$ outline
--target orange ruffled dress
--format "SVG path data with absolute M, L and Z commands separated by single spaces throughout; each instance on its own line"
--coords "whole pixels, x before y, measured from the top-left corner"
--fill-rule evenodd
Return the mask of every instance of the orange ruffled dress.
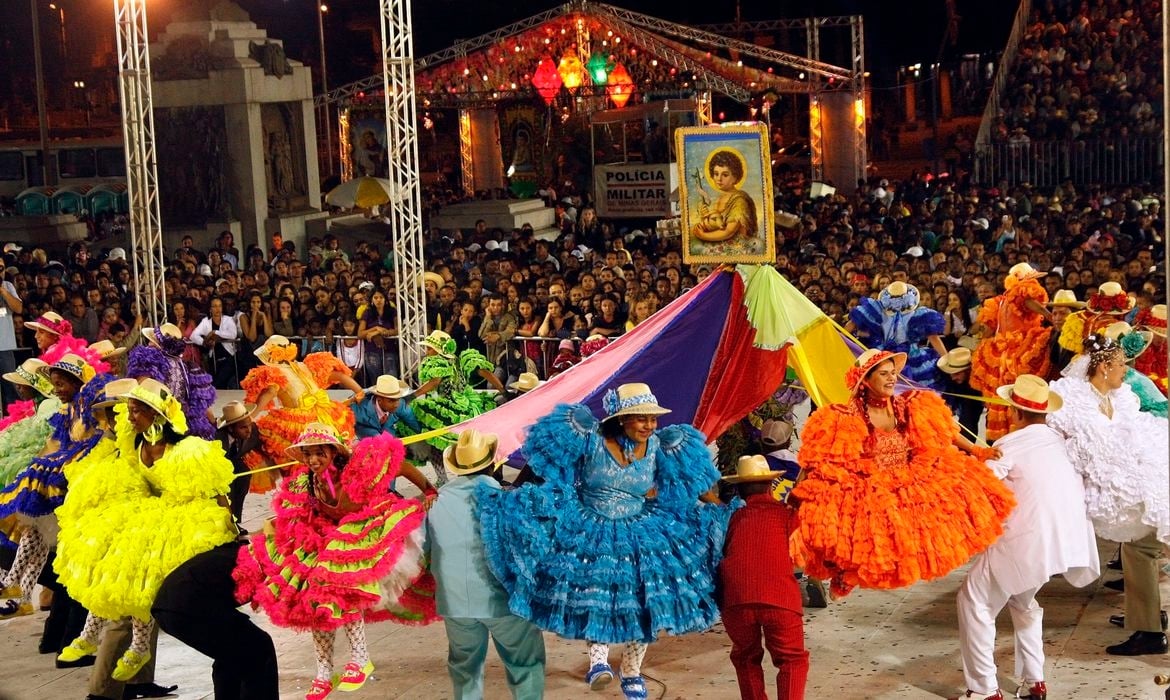
M 803 432 L 799 460 L 805 475 L 791 493 L 799 502 L 799 528 L 791 538 L 792 552 L 811 577 L 834 580 L 835 590 L 842 591 L 855 587 L 890 589 L 944 576 L 996 541 L 1002 532 L 1002 523 L 1016 503 L 1011 493 L 986 465 L 952 445 L 959 429 L 947 405 L 933 392 L 911 391 L 892 399 L 900 429 L 871 433 L 861 403 L 837 404 L 820 408 L 810 416 Z
M 249 455 L 255 463 L 247 464 L 254 470 L 263 459 L 274 465 L 289 461 L 285 450 L 295 442 L 307 424 L 313 422 L 328 423 L 349 439 L 355 435 L 354 416 L 345 404 L 331 400 L 325 390 L 332 384 L 330 376 L 333 372 L 352 373 L 341 361 L 329 353 L 319 352 L 306 355 L 302 362 L 277 363 L 258 366 L 250 370 L 241 384 L 246 393 L 244 401 L 254 404 L 265 389 L 275 386 L 279 389 L 279 406 L 272 407 L 256 421 L 260 435 L 263 455 L 254 452 Z M 253 475 L 250 490 L 256 493 L 263 493 L 275 487 L 279 471 L 265 471 Z
M 982 340 L 973 354 L 970 386 L 987 396 L 995 397 L 996 388 L 1012 383 L 1021 374 L 1032 374 L 1043 377 L 1049 373 L 1051 328 L 1044 325 L 1042 315 L 1027 308 L 1026 303 L 1031 300 L 1043 305 L 1048 302 L 1048 294 L 1037 280 L 1018 281 L 1009 276 L 1005 280 L 1005 293 L 984 302 L 977 320 L 986 326 L 995 334 Z M 986 437 L 989 443 L 1007 433 L 1009 426 L 1006 406 L 996 403 L 988 403 Z

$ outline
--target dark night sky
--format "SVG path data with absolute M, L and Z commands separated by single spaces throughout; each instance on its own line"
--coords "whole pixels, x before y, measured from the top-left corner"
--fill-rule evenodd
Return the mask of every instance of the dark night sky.
M 826 0 L 798 3 L 782 0 L 740 0 L 744 20 L 863 13 L 866 19 L 867 63 L 879 82 L 888 68 L 918 62 L 933 62 L 945 22 L 944 0 L 902 0 L 896 3 L 876 0 Z M 416 55 L 420 56 L 447 46 L 456 39 L 473 37 L 556 5 L 555 1 L 521 2 L 498 0 L 417 0 L 413 3 Z M 59 15 L 48 7 L 50 0 L 37 0 L 41 5 L 41 19 L 47 75 L 86 70 L 78 66 L 104 36 L 107 46 L 113 35 L 112 3 L 87 0 L 52 0 L 65 10 L 69 51 L 74 68 L 61 64 L 59 46 Z M 327 40 L 331 86 L 370 75 L 373 57 L 367 43 L 345 26 L 355 19 L 376 17 L 377 0 L 325 0 L 331 8 L 327 18 Z M 314 11 L 316 0 L 237 0 L 270 35 L 284 40 L 289 56 L 315 64 L 318 51 Z M 959 52 L 994 51 L 1004 44 L 1016 4 L 1003 0 L 957 0 L 962 19 Z M 0 62 L 21 71 L 31 71 L 30 13 L 28 0 L 9 0 L 0 4 Z M 735 14 L 735 3 L 685 3 L 674 0 L 614 0 L 623 7 L 684 24 L 733 21 Z M 185 0 L 148 0 L 153 36 L 163 27 L 172 11 Z

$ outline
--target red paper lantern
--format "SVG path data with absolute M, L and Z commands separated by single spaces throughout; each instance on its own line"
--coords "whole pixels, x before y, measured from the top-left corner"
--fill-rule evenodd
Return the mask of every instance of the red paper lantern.
M 532 84 L 547 105 L 551 105 L 556 98 L 562 84 L 562 79 L 552 58 L 547 56 L 541 59 L 531 79 Z
M 632 94 L 634 87 L 634 82 L 623 64 L 617 63 L 610 72 L 606 89 L 608 95 L 613 102 L 619 109 L 624 107 Z

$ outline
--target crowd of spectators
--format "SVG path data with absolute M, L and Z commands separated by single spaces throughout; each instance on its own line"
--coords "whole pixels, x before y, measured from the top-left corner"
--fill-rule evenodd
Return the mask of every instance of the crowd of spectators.
M 1048 292 L 1069 288 L 1081 299 L 1105 281 L 1118 281 L 1137 298 L 1139 311 L 1164 297 L 1164 212 L 1161 197 L 1143 186 L 1077 189 L 1069 182 L 1043 193 L 1027 186 L 983 188 L 923 175 L 900 183 L 874 177 L 851 194 L 809 199 L 800 179 L 777 184 L 777 208 L 795 214 L 799 224 L 778 230 L 777 268 L 840 324 L 862 295 L 875 295 L 895 280 L 917 285 L 922 303 L 943 313 L 947 320 L 945 343 L 952 347 L 969 331 L 981 302 L 999 292 L 1008 267 L 1025 260 L 1045 272 Z M 427 237 L 427 271 L 425 279 L 428 327 L 447 330 L 460 347 L 483 350 L 507 381 L 528 370 L 546 378 L 626 332 L 711 273 L 710 265 L 684 266 L 678 238 L 662 237 L 652 228 L 599 220 L 586 200 L 560 197 L 560 237 L 538 241 L 529 227 L 504 232 L 478 224 L 472 231 L 431 231 Z M 165 280 L 170 318 L 191 342 L 187 358 L 208 368 L 220 388 L 233 388 L 256 360 L 251 351 L 273 333 L 296 339 L 303 354 L 323 350 L 335 353 L 367 384 L 398 369 L 394 259 L 388 245 L 328 237 L 310 240 L 303 258 L 289 242 L 278 249 L 238 248 L 227 231 L 209 249 L 197 250 L 189 237 L 169 252 Z M 44 250 L 8 244 L 5 275 L 23 301 L 22 313 L 14 315 L 19 347 L 34 348 L 32 332 L 23 324 L 50 309 L 62 313 L 81 337 L 127 345 L 138 342 L 140 326 L 125 249 L 75 245 L 59 260 L 51 260 Z
M 1091 139 L 1157 135 L 1161 130 L 1163 109 L 1161 64 L 1164 59 L 1161 6 L 1157 0 L 1044 0 L 1036 3 L 1001 100 L 993 131 L 996 140 L 1014 142 L 1035 139 Z

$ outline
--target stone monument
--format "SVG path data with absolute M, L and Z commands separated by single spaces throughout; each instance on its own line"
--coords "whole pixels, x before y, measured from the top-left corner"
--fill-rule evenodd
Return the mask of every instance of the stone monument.
M 325 217 L 321 210 L 311 71 L 305 64 L 288 59 L 280 41 L 271 38 L 232 0 L 191 0 L 176 11 L 175 18 L 151 46 L 152 80 L 160 195 L 164 231 L 191 233 L 207 242 L 222 230 L 232 230 L 243 245 L 256 243 L 267 251 L 271 234 L 279 232 L 304 255 L 305 221 Z

